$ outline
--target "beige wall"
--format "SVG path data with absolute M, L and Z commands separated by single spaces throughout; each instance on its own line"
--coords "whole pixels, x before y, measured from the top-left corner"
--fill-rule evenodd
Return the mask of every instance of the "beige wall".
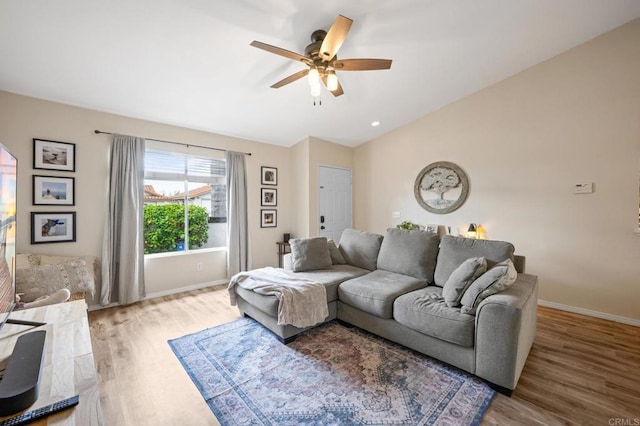
M 101 255 L 101 245 L 107 197 L 109 136 L 93 134 L 93 129 L 221 148 L 253 153 L 247 159 L 248 199 L 252 262 L 254 267 L 277 266 L 277 259 L 275 242 L 281 240 L 282 224 L 290 222 L 290 202 L 289 196 L 291 175 L 288 149 L 276 146 L 119 116 L 6 93 L 0 91 L 0 140 L 19 158 L 18 192 L 18 251 L 46 254 L 79 255 Z M 218 281 L 226 279 L 226 261 L 225 252 L 182 254 L 171 257 L 147 257 L 145 264 L 147 294 L 167 292 L 173 289 Z M 77 242 L 30 245 L 30 215 L 31 211 L 77 211 Z M 69 173 L 32 169 L 32 141 L 33 137 L 76 143 L 76 173 Z M 76 177 L 76 205 L 72 207 L 31 206 L 33 174 Z M 260 166 L 278 167 L 278 228 L 260 228 Z M 196 262 L 203 262 L 203 271 L 196 272 Z
M 313 137 L 308 137 L 291 148 L 291 154 L 292 168 L 295 172 L 295 181 L 292 185 L 292 197 L 295 201 L 294 223 L 292 229 L 292 236 L 301 237 L 315 236 L 319 234 L 318 223 L 319 217 L 318 196 L 318 166 L 326 166 L 353 169 L 353 149 L 345 146 L 336 144 Z
M 640 236 L 634 234 L 638 218 L 638 185 L 640 148 L 640 19 L 422 118 L 381 138 L 359 146 L 355 151 L 354 199 L 355 227 L 380 232 L 404 220 L 462 227 L 472 222 L 484 224 L 488 238 L 512 241 L 518 252 L 528 257 L 528 271 L 539 276 L 541 300 L 640 321 Z M 470 194 L 465 204 L 456 212 L 445 215 L 430 214 L 418 206 L 413 194 L 414 179 L 422 168 L 433 161 L 453 161 L 465 170 L 470 180 Z M 595 193 L 579 195 L 573 193 L 574 183 L 594 182 Z M 402 212 L 401 219 L 391 219 L 394 211 Z
M 284 232 L 289 232 L 293 238 L 308 237 L 309 221 L 309 159 L 310 143 L 309 138 L 305 138 L 291 148 L 290 159 L 293 179 L 291 183 L 292 215 L 292 220 L 288 228 L 285 224 L 283 227 Z

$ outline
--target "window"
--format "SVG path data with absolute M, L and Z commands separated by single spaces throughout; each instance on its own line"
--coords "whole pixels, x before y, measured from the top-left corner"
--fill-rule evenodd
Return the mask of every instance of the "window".
M 226 173 L 225 162 L 221 152 L 199 148 L 147 141 L 145 156 L 144 199 L 144 246 L 146 254 L 205 249 L 226 246 Z

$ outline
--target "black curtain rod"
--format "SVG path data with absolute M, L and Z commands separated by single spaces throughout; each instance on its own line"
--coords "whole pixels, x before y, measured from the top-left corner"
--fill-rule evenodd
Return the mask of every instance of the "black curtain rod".
M 156 139 L 149 138 L 145 138 L 145 139 L 153 141 L 179 145 L 183 145 L 189 147 L 196 147 L 200 148 L 216 150 L 225 152 L 229 150 L 219 148 L 197 145 L 183 143 L 171 141 Z M 112 133 L 98 130 L 94 130 L 95 135 L 96 134 L 101 134 L 112 135 Z M 242 153 L 249 156 L 253 155 L 250 153 Z

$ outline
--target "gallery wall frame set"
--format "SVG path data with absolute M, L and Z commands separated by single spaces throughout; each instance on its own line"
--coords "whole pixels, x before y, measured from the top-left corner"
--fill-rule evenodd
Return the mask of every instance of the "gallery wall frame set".
M 37 211 L 31 213 L 31 244 L 76 242 L 76 212 L 70 211 Z M 75 206 L 75 178 L 66 176 L 34 175 L 32 177 L 32 205 L 37 206 Z M 75 172 L 76 158 L 76 144 L 37 138 L 33 138 L 33 169 L 63 172 Z
M 31 212 L 31 244 L 70 242 L 76 242 L 76 212 Z
M 66 142 L 62 142 L 33 138 L 33 169 L 40 169 L 75 172 L 75 144 Z
M 260 224 L 261 228 L 273 228 L 277 227 L 277 209 L 261 209 L 260 214 Z M 278 178 L 278 171 L 276 167 L 261 166 L 261 184 L 266 185 L 277 186 Z M 277 206 L 277 188 L 261 188 L 261 198 L 260 205 L 263 207 L 273 207 Z

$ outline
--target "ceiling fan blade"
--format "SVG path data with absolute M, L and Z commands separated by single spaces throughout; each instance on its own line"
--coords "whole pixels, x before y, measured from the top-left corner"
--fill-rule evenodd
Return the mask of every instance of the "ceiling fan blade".
M 338 82 L 338 86 L 336 90 L 333 91 L 329 91 L 334 95 L 332 96 L 337 97 L 343 95 L 344 93 L 343 89 L 339 81 Z M 321 79 L 326 88 L 327 86 L 327 77 L 326 75 L 321 78 Z
M 272 85 L 271 88 L 279 88 L 283 86 L 293 82 L 305 76 L 309 73 L 309 69 L 305 69 L 305 70 L 300 71 L 289 76 Z
M 353 22 L 352 20 L 341 15 L 338 16 L 327 33 L 320 48 L 320 55 L 324 61 L 329 61 L 334 57 L 344 41 L 348 33 Z
M 264 50 L 268 52 L 276 54 L 293 60 L 302 62 L 306 64 L 312 63 L 310 59 L 304 56 L 294 52 L 274 46 L 254 40 L 254 41 L 249 44 L 252 46 Z
M 343 60 L 339 60 L 334 63 L 334 69 L 341 71 L 353 71 L 376 70 L 383 70 L 391 68 L 392 60 L 382 59 L 345 59 Z

